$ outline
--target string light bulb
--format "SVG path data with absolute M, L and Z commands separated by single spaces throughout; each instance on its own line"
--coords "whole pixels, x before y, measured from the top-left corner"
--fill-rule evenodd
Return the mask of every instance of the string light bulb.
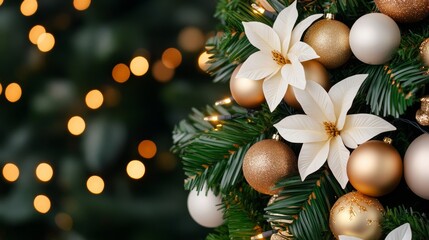
M 216 106 L 221 105 L 226 105 L 232 103 L 233 99 L 232 97 L 228 97 L 228 98 L 223 99 L 215 102 L 215 104 Z
M 278 230 L 269 230 L 251 237 L 251 240 L 255 240 L 264 239 L 269 237 L 278 232 L 276 231 Z
M 253 8 L 253 12 L 256 13 L 264 14 L 265 13 L 265 9 L 262 7 L 254 3 L 252 3 L 251 6 Z

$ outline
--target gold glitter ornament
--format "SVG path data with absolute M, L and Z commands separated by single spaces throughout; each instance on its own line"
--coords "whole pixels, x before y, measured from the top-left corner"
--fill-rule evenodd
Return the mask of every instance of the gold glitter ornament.
M 429 67 L 429 38 L 426 38 L 421 44 L 419 49 L 420 51 L 420 58 L 423 64 L 427 67 Z
M 393 19 L 398 22 L 402 22 L 407 23 L 416 22 L 420 21 L 429 16 L 429 0 L 411 0 L 413 1 L 405 0 L 374 0 L 375 3 L 380 12 L 389 16 Z
M 373 240 L 378 239 L 382 236 L 381 222 L 383 217 L 384 209 L 380 202 L 375 198 L 370 197 L 358 192 L 350 192 L 339 198 L 331 209 L 330 214 L 329 224 L 331 231 L 338 240 L 338 235 L 346 235 L 356 237 L 367 240 Z
M 266 139 L 256 143 L 249 148 L 244 157 L 242 169 L 243 169 L 243 174 L 246 180 L 252 188 L 261 193 L 266 194 L 273 195 L 279 192 L 280 189 L 273 190 L 274 185 L 281 179 L 297 172 L 297 161 L 296 156 L 290 147 L 284 143 L 280 141 L 272 139 Z
M 253 80 L 245 78 L 235 78 L 242 64 L 241 64 L 236 67 L 231 76 L 230 81 L 230 88 L 231 94 L 236 103 L 243 107 L 248 108 L 255 108 L 260 106 L 265 100 L 262 87 L 263 80 Z
M 308 82 L 310 80 L 316 82 L 320 85 L 327 91 L 328 91 L 331 86 L 329 79 L 329 75 L 327 71 L 323 65 L 316 60 L 311 60 L 303 62 L 302 61 L 303 68 L 304 66 L 305 77 Z M 295 96 L 294 91 L 292 86 L 289 86 L 284 97 L 284 101 L 290 106 L 296 109 L 300 110 L 301 106 L 297 100 Z
M 333 15 L 327 15 L 327 18 L 316 22 L 311 25 L 306 32 L 303 40 L 312 47 L 319 56 L 316 60 L 323 64 L 326 68 L 331 69 L 339 67 L 348 61 L 352 53 L 349 43 L 349 34 L 350 30 L 347 25 L 339 21 L 333 19 Z
M 358 146 L 352 153 L 349 158 L 347 165 L 347 173 L 350 182 L 353 187 L 360 192 L 366 195 L 374 197 L 382 196 L 394 190 L 401 180 L 403 170 L 403 166 L 401 157 L 397 150 L 390 144 L 391 142 L 391 138 L 386 138 L 385 141 L 373 140 L 368 141 Z
M 416 119 L 419 124 L 423 126 L 429 126 L 429 95 L 420 99 L 421 105 L 420 109 L 417 110 L 416 115 Z

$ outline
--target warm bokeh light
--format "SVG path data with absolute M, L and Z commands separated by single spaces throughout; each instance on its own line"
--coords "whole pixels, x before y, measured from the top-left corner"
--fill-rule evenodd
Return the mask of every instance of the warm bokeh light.
M 176 68 L 181 64 L 182 60 L 182 55 L 178 49 L 174 48 L 169 48 L 165 50 L 162 55 L 162 62 L 167 68 L 171 68 L 172 69 Z
M 83 133 L 85 129 L 86 125 L 84 120 L 82 117 L 78 116 L 74 116 L 70 118 L 68 122 L 68 129 L 71 134 L 75 135 L 79 135 Z
M 144 158 L 149 159 L 154 157 L 157 151 L 157 147 L 155 143 L 153 141 L 149 140 L 144 140 L 140 142 L 138 146 L 138 151 L 140 155 Z
M 102 105 L 104 100 L 103 95 L 99 90 L 95 89 L 87 93 L 85 100 L 87 106 L 92 109 L 97 109 Z
M 51 208 L 51 204 L 50 200 L 47 196 L 43 195 L 39 195 L 35 197 L 33 203 L 35 210 L 43 214 L 47 213 L 50 209 Z
M 143 163 L 141 161 L 137 160 L 132 160 L 127 164 L 126 171 L 130 178 L 136 179 L 140 179 L 144 176 L 145 172 L 145 167 Z
M 115 66 L 112 71 L 112 76 L 115 81 L 119 83 L 123 83 L 127 81 L 129 79 L 130 75 L 130 71 L 129 67 L 126 64 L 120 63 L 116 65 Z
M 104 189 L 104 182 L 102 178 L 98 176 L 94 175 L 90 177 L 89 177 L 86 184 L 89 191 L 94 194 L 101 194 Z
M 8 101 L 12 102 L 16 102 L 21 98 L 22 94 L 22 90 L 19 84 L 15 83 L 11 83 L 6 87 L 5 92 L 5 96 Z
M 42 33 L 38 38 L 37 42 L 37 46 L 40 51 L 42 52 L 46 52 L 51 51 L 55 44 L 55 39 L 53 35 L 50 33 Z
M 202 49 L 205 43 L 205 37 L 203 32 L 199 29 L 195 27 L 187 27 L 180 31 L 178 38 L 178 44 L 183 50 L 191 52 L 195 52 L 198 51 Z
M 46 29 L 41 25 L 35 25 L 34 28 L 33 26 L 29 32 L 29 39 L 33 44 L 37 44 L 39 38 L 41 34 L 46 33 Z
M 55 222 L 58 227 L 59 228 L 64 231 L 69 231 L 72 229 L 73 225 L 73 220 L 71 216 L 69 214 L 65 213 L 59 213 L 55 215 Z
M 3 0 L 0 0 L 0 7 L 3 3 Z
M 211 56 L 213 55 L 211 54 L 210 54 L 205 51 L 206 52 L 201 53 L 198 59 L 198 65 L 201 70 L 206 71 L 207 71 L 207 70 L 209 66 L 208 61 L 209 61 Z
M 3 176 L 7 181 L 12 182 L 16 181 L 18 179 L 19 175 L 19 169 L 15 164 L 11 163 L 8 163 L 4 165 L 2 172 Z
M 36 175 L 39 180 L 43 182 L 47 182 L 52 179 L 53 173 L 53 168 L 47 163 L 41 163 L 37 166 L 36 171 Z
M 160 82 L 167 82 L 171 80 L 173 78 L 174 74 L 174 69 L 168 68 L 160 61 L 156 61 L 153 65 L 152 70 L 152 74 L 154 78 L 155 79 Z
M 0 84 L 0 95 L 2 93 L 3 89 L 2 84 Z
M 73 0 L 73 5 L 76 10 L 83 11 L 89 8 L 90 4 L 91 4 L 91 0 Z
M 35 0 L 24 0 L 21 4 L 20 9 L 21 13 L 25 16 L 30 16 L 34 14 L 37 10 L 38 6 L 38 2 Z
M 130 69 L 132 73 L 136 76 L 142 76 L 147 72 L 149 68 L 149 64 L 146 58 L 145 58 L 141 56 L 137 56 L 132 59 L 130 63 Z

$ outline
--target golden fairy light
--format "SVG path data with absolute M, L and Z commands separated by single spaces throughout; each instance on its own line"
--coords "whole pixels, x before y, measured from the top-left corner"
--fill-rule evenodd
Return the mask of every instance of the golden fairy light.
M 201 70 L 206 71 L 208 70 L 209 66 L 208 60 L 209 61 L 211 56 L 213 55 L 211 54 L 210 54 L 205 51 L 202 53 L 201 53 L 198 59 L 198 65 Z
M 47 213 L 50 209 L 51 208 L 51 204 L 50 200 L 47 196 L 43 195 L 39 195 L 35 197 L 33 203 L 35 210 L 43 214 Z
M 147 73 L 147 72 L 149 68 L 149 64 L 146 58 L 145 58 L 141 56 L 137 56 L 132 59 L 130 63 L 130 69 L 132 73 L 136 76 L 142 76 Z
M 103 95 L 99 90 L 95 89 L 87 93 L 85 100 L 87 106 L 92 109 L 98 109 L 103 103 L 103 99 L 104 101 Z
M 11 83 L 6 87 L 5 91 L 5 95 L 6 99 L 10 102 L 16 102 L 21 98 L 22 94 L 22 90 L 19 84 L 15 83 Z
M 37 166 L 36 171 L 36 175 L 39 180 L 43 182 L 47 182 L 50 181 L 53 175 L 53 168 L 47 163 L 41 163 Z
M 41 34 L 46 33 L 46 29 L 41 25 L 35 25 L 34 28 L 33 26 L 29 32 L 29 39 L 33 44 L 37 44 L 39 38 Z
M 141 161 L 137 160 L 132 160 L 127 164 L 126 171 L 129 177 L 135 179 L 140 179 L 144 176 L 145 172 L 145 167 L 143 163 Z
M 41 33 L 37 40 L 37 45 L 38 49 L 42 52 L 49 52 L 53 48 L 55 44 L 55 40 L 54 36 L 50 33 Z
M 172 69 L 176 68 L 181 64 L 182 60 L 182 55 L 178 49 L 174 48 L 169 48 L 165 50 L 162 55 L 162 63 L 168 68 Z
M 205 41 L 205 37 L 203 32 L 199 29 L 195 27 L 187 27 L 180 31 L 178 38 L 178 44 L 183 50 L 191 52 L 195 52 L 198 51 L 204 47 Z
M 19 175 L 19 169 L 15 164 L 11 163 L 6 163 L 8 164 L 5 164 L 2 170 L 3 177 L 8 181 L 10 182 L 14 182 L 18 179 Z
M 99 194 L 103 192 L 104 188 L 104 181 L 101 177 L 94 175 L 90 177 L 89 177 L 86 183 L 87 188 L 91 193 L 95 194 Z
M 89 8 L 90 4 L 91 4 L 91 0 L 73 0 L 73 5 L 75 9 L 79 11 L 83 11 Z
M 2 84 L 0 84 L 0 95 L 2 93 L 3 89 Z
M 3 0 L 0 0 L 0 7 L 3 3 Z
M 130 75 L 130 71 L 129 67 L 126 64 L 120 63 L 116 65 L 115 65 L 112 71 L 112 76 L 115 81 L 119 83 L 123 83 L 127 81 L 129 79 Z
M 79 135 L 83 133 L 85 129 L 86 125 L 84 120 L 82 117 L 78 116 L 74 116 L 70 118 L 68 122 L 68 126 L 67 126 L 70 133 L 74 135 Z
M 34 14 L 37 10 L 38 6 L 38 2 L 35 0 L 25 0 L 21 3 L 20 8 L 20 10 L 23 15 L 26 16 L 30 16 Z
M 156 61 L 153 65 L 152 72 L 153 78 L 160 82 L 167 82 L 169 81 L 173 78 L 174 74 L 174 69 L 169 68 L 165 66 L 162 62 L 163 61 Z
M 55 222 L 58 227 L 59 228 L 64 231 L 69 231 L 72 229 L 73 225 L 73 221 L 72 217 L 69 214 L 61 212 L 55 215 Z
M 144 140 L 140 142 L 138 146 L 138 151 L 140 155 L 144 158 L 149 159 L 154 157 L 157 151 L 157 148 L 156 143 L 150 140 Z

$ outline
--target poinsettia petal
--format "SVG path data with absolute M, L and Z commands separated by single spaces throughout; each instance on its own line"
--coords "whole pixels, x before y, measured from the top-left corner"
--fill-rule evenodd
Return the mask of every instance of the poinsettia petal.
M 339 240 L 362 240 L 361 238 L 350 236 L 342 235 L 337 236 L 339 237 Z
M 341 137 L 338 137 L 338 136 L 331 139 L 330 149 L 328 157 L 328 165 L 335 177 L 342 187 L 344 189 L 346 186 L 348 181 L 347 168 L 347 164 L 350 154 L 349 150 L 345 147 L 343 142 L 342 141 Z
M 314 172 L 318 170 L 326 161 L 329 151 L 330 141 L 328 141 L 309 143 L 304 143 L 300 152 L 298 159 L 298 167 L 301 178 L 303 181 L 309 175 Z
M 280 40 L 282 44 L 282 51 L 281 51 L 283 55 L 286 55 L 290 45 L 290 41 L 292 33 L 292 30 L 295 24 L 298 17 L 298 12 L 296 8 L 296 2 L 298 1 L 294 1 L 293 3 L 286 8 L 281 11 L 277 17 L 273 25 L 274 30 L 280 38 Z
M 393 230 L 387 235 L 385 240 L 411 240 L 412 238 L 412 233 L 411 228 L 409 223 L 406 223 L 398 227 Z
M 355 114 L 351 115 L 347 115 L 346 117 L 344 126 L 340 134 L 343 140 L 347 147 L 352 148 L 358 147 L 348 141 L 351 139 L 357 144 L 361 144 L 367 141 L 377 135 L 384 132 L 389 131 L 393 131 L 397 129 L 394 126 L 385 120 L 377 116 L 369 114 Z
M 257 48 L 263 52 L 271 54 L 271 51 L 275 50 L 280 51 L 281 49 L 281 44 L 280 39 L 276 32 L 269 26 L 260 22 L 243 22 L 245 33 L 250 43 Z
M 314 14 L 301 21 L 301 22 L 296 25 L 292 32 L 292 35 L 290 45 L 293 45 L 300 40 L 304 31 L 316 20 L 323 16 L 323 14 Z
M 292 45 L 292 46 L 290 50 L 289 51 L 288 56 L 293 55 L 297 56 L 299 61 L 302 62 L 317 58 L 319 58 L 319 57 L 313 48 L 306 43 L 299 41 Z
M 282 137 L 286 140 L 290 142 L 299 143 L 305 143 L 325 141 L 328 140 L 328 136 L 325 132 L 323 125 L 319 122 L 313 119 L 306 115 L 298 114 L 290 116 L 283 119 L 279 122 L 273 125 L 279 132 Z
M 239 71 L 236 76 L 238 78 L 245 78 L 253 80 L 260 80 L 271 75 L 279 70 L 280 66 L 276 62 L 272 60 L 271 56 L 268 55 L 261 51 L 258 51 L 249 56 L 246 60 L 242 65 Z
M 336 121 L 333 104 L 327 92 L 320 85 L 313 81 L 307 81 L 307 85 L 305 90 L 301 90 L 294 87 L 294 92 L 297 100 L 300 104 L 307 115 L 321 123 L 326 121 L 329 122 L 334 122 Z
M 344 123 L 345 117 L 352 104 L 355 97 L 360 87 L 368 75 L 366 74 L 357 74 L 359 75 L 354 75 L 343 80 L 332 86 L 329 91 L 329 95 L 334 105 L 335 113 L 337 117 L 337 122 L 336 127 L 337 125 L 338 130 L 342 130 Z
M 271 112 L 273 112 L 280 102 L 282 101 L 285 94 L 288 86 L 287 82 L 282 79 L 281 71 L 277 71 L 276 73 L 266 78 L 263 83 L 263 89 L 264 95 L 268 105 Z
M 286 64 L 282 69 L 282 75 L 283 77 L 290 85 L 300 89 L 305 89 L 306 85 L 306 80 L 305 75 L 304 68 L 300 61 L 299 61 L 297 57 L 293 55 L 289 57 L 291 64 Z

